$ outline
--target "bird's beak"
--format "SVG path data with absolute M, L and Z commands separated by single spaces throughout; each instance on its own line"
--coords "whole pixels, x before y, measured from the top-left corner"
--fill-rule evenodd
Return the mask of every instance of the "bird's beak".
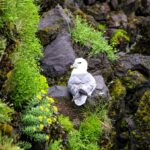
M 70 65 L 70 69 L 73 69 L 75 67 L 72 65 Z

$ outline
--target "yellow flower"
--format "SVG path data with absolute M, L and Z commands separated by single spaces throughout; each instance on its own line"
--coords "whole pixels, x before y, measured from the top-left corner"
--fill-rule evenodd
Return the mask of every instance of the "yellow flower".
M 47 112 L 49 112 L 49 109 L 47 108 L 44 110 Z
M 50 104 L 47 104 L 48 107 L 50 107 Z
M 47 134 L 45 138 L 46 140 L 50 140 L 48 139 L 50 138 Z
M 59 109 L 55 106 L 53 106 L 53 109 L 56 113 L 58 110 Z
M 42 130 L 43 130 L 44 126 L 45 125 L 41 124 L 40 125 L 39 129 Z
M 48 92 L 44 90 L 41 90 L 42 95 L 43 94 L 46 94 Z
M 43 116 L 39 116 L 38 118 L 41 123 L 43 120 Z
M 52 122 L 51 118 L 48 118 L 47 120 L 48 124 L 51 124 Z
M 36 131 L 36 127 L 33 127 L 33 131 Z
M 53 118 L 53 122 L 56 122 L 56 118 Z
M 44 110 L 43 106 L 40 106 L 40 110 L 43 111 Z
M 46 99 L 51 103 L 54 103 L 54 99 L 47 96 L 46 95 Z
M 36 98 L 40 100 L 42 99 L 41 95 L 37 95 Z

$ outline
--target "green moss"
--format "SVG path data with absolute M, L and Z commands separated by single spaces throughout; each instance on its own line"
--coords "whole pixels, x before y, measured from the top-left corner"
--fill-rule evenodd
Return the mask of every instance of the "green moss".
M 150 128 L 149 124 L 150 122 L 150 108 L 149 110 L 150 104 L 150 90 L 147 90 L 142 97 L 140 102 L 139 105 L 138 109 L 135 115 L 135 119 L 136 129 L 132 131 L 132 134 L 135 139 L 136 143 L 136 145 L 135 143 L 136 148 L 143 149 L 148 149 L 150 148 L 149 141 L 148 143 L 150 136 L 150 132 L 149 134 Z
M 124 96 L 126 93 L 126 89 L 123 85 L 121 81 L 118 79 L 117 78 L 114 82 L 112 87 L 110 93 L 113 98 L 118 99 L 120 97 Z
M 138 85 L 140 85 L 140 84 L 145 82 L 146 81 L 148 80 L 140 73 L 141 72 L 135 71 L 128 70 L 128 71 L 125 76 L 124 76 L 122 80 L 124 84 L 125 84 L 128 89 L 131 89 Z

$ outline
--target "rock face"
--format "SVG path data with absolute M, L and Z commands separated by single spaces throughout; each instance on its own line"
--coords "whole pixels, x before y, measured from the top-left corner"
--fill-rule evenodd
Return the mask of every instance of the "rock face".
M 68 69 L 73 62 L 74 62 L 75 58 L 75 54 L 72 47 L 71 43 L 70 34 L 68 32 L 64 31 L 60 32 L 57 37 L 51 44 L 47 45 L 44 51 L 44 56 L 42 60 L 41 61 L 41 65 L 44 71 L 44 74 L 48 77 L 56 77 L 64 74 Z
M 112 118 L 115 129 L 116 134 L 115 138 L 116 142 L 114 145 L 112 149 L 127 149 L 125 148 L 132 149 L 149 149 L 149 146 L 148 141 L 149 137 L 148 133 L 150 129 L 148 124 L 150 118 L 149 117 L 149 111 L 147 106 L 149 105 L 150 101 L 150 81 L 149 83 L 150 75 L 150 57 L 148 56 L 144 56 L 137 54 L 133 54 L 135 55 L 123 55 L 117 60 L 117 64 L 114 65 L 115 71 L 115 76 L 118 78 L 113 81 L 113 83 L 110 88 L 111 102 L 111 104 L 109 110 L 109 114 L 110 118 Z
M 96 100 L 100 101 L 105 100 L 105 101 L 109 99 L 109 91 L 105 83 L 104 78 L 100 75 L 96 76 L 94 76 L 95 80 L 96 80 L 96 84 L 97 84 L 96 88 L 93 93 L 91 97 L 88 98 L 88 102 L 93 105 L 96 105 Z
M 111 27 L 116 28 L 121 27 L 122 29 L 122 27 L 126 28 L 127 26 L 128 21 L 127 18 L 126 14 L 122 11 L 118 11 L 117 13 L 115 12 L 110 13 L 110 18 L 108 18 L 108 23 L 109 27 L 110 27 L 113 28 Z
M 63 29 L 67 29 L 69 24 L 71 23 L 71 19 L 69 17 L 64 11 L 62 7 L 58 5 L 57 7 L 49 11 L 44 13 L 41 17 L 38 27 L 38 32 L 37 34 L 41 42 L 44 46 L 48 44 L 57 37 L 58 33 Z
M 97 0 L 84 0 L 84 3 L 88 5 L 94 4 L 96 1 Z
M 115 66 L 115 71 L 117 76 L 121 76 L 125 74 L 124 73 L 128 72 L 126 71 L 130 69 L 133 70 L 137 70 L 143 74 L 147 77 L 150 78 L 150 56 L 144 56 L 139 54 L 127 55 L 129 54 L 124 55 L 126 54 L 121 54 L 119 59 L 116 62 L 114 68 Z

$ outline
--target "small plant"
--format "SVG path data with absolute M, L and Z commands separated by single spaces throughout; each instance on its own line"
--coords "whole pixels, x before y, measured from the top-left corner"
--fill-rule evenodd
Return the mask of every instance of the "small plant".
M 63 141 L 59 140 L 55 140 L 54 142 L 50 144 L 49 149 L 50 150 L 60 150 L 62 146 L 61 143 Z
M 79 130 L 79 131 L 83 137 L 87 140 L 91 141 L 92 142 L 97 142 L 99 138 L 101 133 L 102 133 L 101 123 L 99 119 L 95 114 L 91 113 L 81 124 Z
M 68 146 L 70 150 L 85 150 L 86 146 L 85 143 L 83 143 L 80 132 L 76 130 L 72 131 L 69 133 L 68 143 Z
M 73 126 L 72 122 L 69 120 L 69 117 L 66 117 L 62 115 L 61 114 L 58 118 L 59 123 L 62 125 L 65 131 L 69 132 L 74 129 Z
M 25 111 L 24 115 L 22 117 L 22 122 L 24 127 L 23 128 L 23 133 L 27 135 L 30 139 L 38 142 L 47 141 L 51 140 L 50 139 L 50 135 L 49 137 L 50 131 L 50 129 L 53 123 L 55 123 L 57 119 L 57 117 L 56 115 L 58 110 L 56 106 L 53 105 L 54 101 L 53 99 L 45 95 L 44 93 L 46 93 L 43 89 L 42 92 L 35 97 L 30 101 L 28 106 Z
M 99 119 L 96 115 L 91 113 L 88 117 L 84 119 L 84 120 L 81 124 L 78 131 L 76 130 L 74 130 L 69 133 L 68 144 L 70 149 L 73 150 L 98 150 L 100 149 L 98 145 L 98 143 L 100 136 L 102 132 L 102 130 L 101 123 Z
M 0 134 L 0 149 L 3 150 L 24 150 L 22 149 L 16 145 L 14 144 L 13 143 L 13 139 L 11 138 L 6 137 L 8 136 L 2 136 L 1 131 Z
M 26 150 L 31 149 L 32 146 L 31 143 L 24 141 L 20 141 L 16 144 L 21 148 L 22 148 Z
M 121 42 L 123 39 L 129 42 L 130 40 L 130 39 L 127 32 L 125 30 L 121 29 L 117 29 L 114 33 L 110 41 L 111 45 L 114 47 L 118 45 L 119 44 L 121 44 Z
M 91 48 L 91 51 L 89 55 L 95 55 L 99 53 L 106 53 L 109 59 L 113 60 L 114 58 L 115 60 L 115 56 L 114 53 L 113 48 L 112 46 L 108 44 L 108 41 L 104 39 L 103 34 L 102 32 L 99 32 L 95 30 L 95 29 L 88 25 L 86 21 L 81 19 L 81 18 L 77 16 L 75 20 L 75 27 L 76 28 L 72 29 L 71 33 L 73 38 L 75 42 L 80 44 L 83 45 L 87 46 Z
M 104 31 L 106 29 L 106 25 L 104 24 L 99 23 L 98 25 L 98 29 L 102 31 Z
M 12 119 L 11 116 L 14 112 L 14 110 L 8 106 L 6 106 L 8 105 L 3 102 L 2 101 L 0 98 L 0 124 L 8 122 Z

